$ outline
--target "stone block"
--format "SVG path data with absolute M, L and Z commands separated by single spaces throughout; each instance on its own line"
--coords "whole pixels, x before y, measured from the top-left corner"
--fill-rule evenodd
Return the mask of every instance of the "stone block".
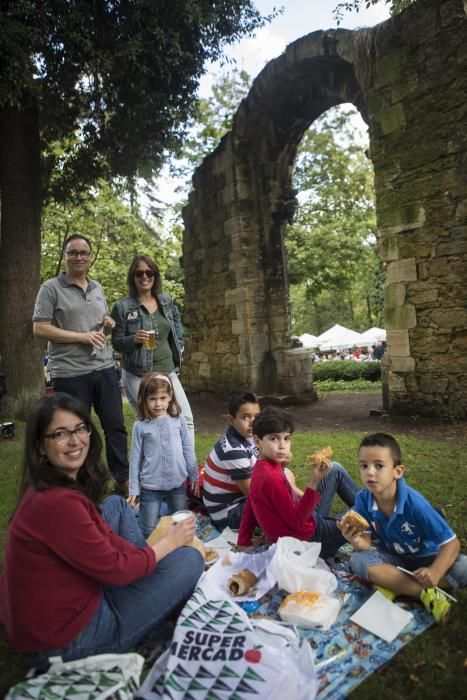
M 406 295 L 406 285 L 398 283 L 400 284 L 389 284 L 385 287 L 384 292 L 384 307 L 387 309 L 398 307 L 403 305 L 405 301 Z
M 455 214 L 455 218 L 459 220 L 460 219 L 466 219 L 467 217 L 467 199 L 465 199 L 460 202 L 456 208 Z
M 418 279 L 421 280 L 426 280 L 429 278 L 428 263 L 429 262 L 423 261 L 418 264 Z
M 441 258 L 435 258 L 428 261 L 428 265 L 429 275 L 434 278 L 443 277 L 447 277 L 449 273 L 449 267 L 448 260 L 445 256 Z
M 402 104 L 399 103 L 395 105 L 380 111 L 375 114 L 375 118 L 379 124 L 384 135 L 387 135 L 402 128 L 406 122 L 406 118 Z
M 392 309 L 385 309 L 385 325 L 386 329 L 406 329 L 413 328 L 417 326 L 415 307 L 411 304 L 406 304 Z
M 385 86 L 387 87 L 394 83 L 398 85 L 402 82 L 405 82 L 408 71 L 408 59 L 406 49 L 400 49 L 382 56 L 375 65 L 374 86 L 377 89 Z
M 382 194 L 383 200 L 384 212 L 382 212 L 380 218 L 385 222 L 379 227 L 382 235 L 387 235 L 396 234 L 413 230 L 422 227 L 425 222 L 426 215 L 425 210 L 420 204 L 409 204 L 405 205 L 386 202 Z
M 399 257 L 398 241 L 397 236 L 384 236 L 380 238 L 378 245 L 378 249 L 381 257 L 383 261 L 388 262 L 393 260 L 397 260 L 400 256 Z
M 394 356 L 406 356 L 410 355 L 410 347 L 408 330 L 387 330 L 387 338 L 388 354 L 391 358 Z
M 404 377 L 399 374 L 389 371 L 388 374 L 388 387 L 390 392 L 397 393 L 395 392 L 405 393 L 406 388 L 405 387 Z
M 393 284 L 401 282 L 406 282 L 415 281 L 417 278 L 417 270 L 415 260 L 415 258 L 411 258 L 407 259 L 396 260 L 387 264 L 386 279 L 387 284 Z
M 452 348 L 457 351 L 467 353 L 467 331 L 463 331 L 453 339 L 452 344 Z
M 190 352 L 190 357 L 191 361 L 196 362 L 204 362 L 208 361 L 208 356 L 203 352 L 196 351 L 191 353 Z
M 465 329 L 467 326 L 467 309 L 460 307 L 455 308 L 446 309 L 437 309 L 432 312 L 432 320 L 441 328 L 454 328 Z
M 443 394 L 447 391 L 449 383 L 449 376 L 445 375 L 427 374 L 419 377 L 419 387 L 422 392 L 429 394 Z
M 247 334 L 248 332 L 248 325 L 246 321 L 246 319 L 234 319 L 231 323 L 232 334 L 237 335 L 242 335 L 243 333 Z
M 408 356 L 392 356 L 390 359 L 390 372 L 402 373 L 406 373 L 413 372 L 415 368 L 415 362 L 413 358 Z
M 407 297 L 409 302 L 417 306 L 427 304 L 437 303 L 438 299 L 438 289 L 433 288 L 431 289 L 424 290 L 417 293 L 408 293 Z

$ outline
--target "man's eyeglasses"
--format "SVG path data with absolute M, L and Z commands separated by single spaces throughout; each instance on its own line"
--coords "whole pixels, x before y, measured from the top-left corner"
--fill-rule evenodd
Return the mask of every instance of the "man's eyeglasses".
M 64 444 L 74 435 L 81 440 L 83 440 L 90 435 L 91 431 L 90 427 L 86 424 L 82 424 L 77 426 L 74 430 L 65 429 L 65 428 L 57 430 L 51 433 L 43 435 L 45 436 L 43 437 L 53 440 L 57 445 Z
M 72 250 L 70 251 L 65 251 L 66 255 L 72 258 L 78 258 L 80 257 L 84 259 L 88 259 L 92 256 L 90 251 L 82 251 Z
M 138 270 L 134 273 L 136 277 L 140 279 L 144 276 L 148 277 L 149 279 L 153 279 L 155 276 L 155 272 L 156 271 L 148 269 L 150 270 Z

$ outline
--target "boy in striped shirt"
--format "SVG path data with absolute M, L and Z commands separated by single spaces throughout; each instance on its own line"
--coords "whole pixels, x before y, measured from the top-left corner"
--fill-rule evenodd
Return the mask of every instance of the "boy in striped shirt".
M 228 407 L 228 427 L 212 449 L 205 463 L 203 487 L 203 502 L 214 525 L 221 530 L 226 526 L 238 530 L 249 489 L 253 467 L 259 455 L 252 436 L 252 423 L 261 410 L 258 398 L 252 391 L 238 391 L 230 395 Z

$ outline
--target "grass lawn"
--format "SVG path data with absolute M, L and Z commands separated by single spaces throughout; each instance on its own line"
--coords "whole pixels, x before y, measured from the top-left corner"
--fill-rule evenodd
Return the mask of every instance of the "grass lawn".
M 402 650 L 384 669 L 372 676 L 351 694 L 357 700 L 373 700 L 375 695 L 393 700 L 412 698 L 436 698 L 461 697 L 465 691 L 465 677 L 467 664 L 465 640 L 465 630 L 467 623 L 467 590 L 456 593 L 460 603 L 454 605 L 448 625 L 443 627 L 434 626 Z M 467 508 L 465 494 L 467 471 L 465 456 L 461 447 L 455 445 L 417 440 L 411 437 L 397 436 L 400 441 L 405 463 L 408 467 L 406 477 L 409 484 L 418 489 L 436 505 L 445 507 L 449 521 L 461 540 L 463 551 L 467 551 Z M 358 484 L 358 471 L 356 461 L 356 449 L 362 434 L 353 432 L 316 432 L 312 433 L 296 433 L 293 438 L 293 468 L 300 486 L 306 483 L 308 471 L 305 460 L 306 456 L 318 448 L 331 445 L 334 451 L 334 459 L 345 465 Z M 16 500 L 17 477 L 19 473 L 23 438 L 23 426 L 19 425 L 15 439 L 0 442 L 0 562 L 2 561 L 8 519 Z M 3 697 L 9 687 L 23 678 L 31 663 L 31 657 L 13 652 L 8 646 L 5 629 L 0 626 L 0 697 Z M 201 464 L 218 436 L 198 433 L 196 440 L 197 455 Z M 133 419 L 131 408 L 125 405 L 126 424 L 130 432 Z

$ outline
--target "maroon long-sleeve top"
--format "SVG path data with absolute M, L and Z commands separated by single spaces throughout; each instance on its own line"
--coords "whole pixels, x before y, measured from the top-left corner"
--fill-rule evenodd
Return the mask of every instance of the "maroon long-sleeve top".
M 61 648 L 73 640 L 92 618 L 103 595 L 103 586 L 126 586 L 153 571 L 156 564 L 155 553 L 151 547 L 138 548 L 113 532 L 103 520 L 97 509 L 83 493 L 65 488 L 55 488 L 39 491 L 28 488 L 8 528 L 4 568 L 0 578 L 0 618 L 7 627 L 10 643 L 15 649 L 28 652 L 37 652 Z

